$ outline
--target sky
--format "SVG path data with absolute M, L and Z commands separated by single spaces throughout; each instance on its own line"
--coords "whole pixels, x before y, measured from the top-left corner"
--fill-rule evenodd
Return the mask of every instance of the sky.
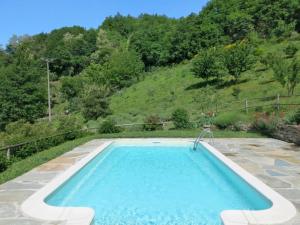
M 12 35 L 32 35 L 44 32 L 48 32 L 56 28 L 67 26 L 79 25 L 86 28 L 97 28 L 107 16 L 114 15 L 119 12 L 123 15 L 128 15 L 137 16 L 142 13 L 157 14 L 162 14 L 170 17 L 177 18 L 188 15 L 193 12 L 199 12 L 206 4 L 208 0 L 122 0 L 0 0 L 0 44 L 4 48 Z

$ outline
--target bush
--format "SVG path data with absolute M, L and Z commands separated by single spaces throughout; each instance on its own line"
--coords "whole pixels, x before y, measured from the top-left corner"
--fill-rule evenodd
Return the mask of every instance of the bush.
M 6 155 L 0 154 L 0 172 L 2 172 L 6 170 L 8 166 L 8 161 L 5 156 Z
M 23 159 L 36 153 L 57 145 L 62 143 L 68 140 L 72 140 L 78 137 L 82 136 L 83 132 L 79 130 L 83 127 L 83 121 L 79 117 L 70 115 L 62 117 L 50 124 L 47 122 L 39 122 L 32 124 L 26 122 L 21 120 L 7 125 L 3 143 L 5 145 L 13 145 L 25 142 L 30 142 L 26 144 L 12 149 L 13 160 Z
M 241 92 L 241 89 L 238 87 L 234 87 L 232 92 L 232 96 L 233 96 L 237 99 L 239 99 L 239 96 Z
M 261 133 L 270 136 L 272 136 L 273 133 L 276 129 L 279 123 L 279 121 L 277 117 L 273 114 L 263 113 L 258 113 L 255 115 L 255 119 L 252 125 L 253 129 L 260 132 Z
M 160 118 L 159 116 L 151 115 L 146 118 L 144 122 L 145 122 L 144 127 L 143 125 L 143 130 L 150 131 L 158 130 L 162 130 L 163 128 L 162 124 L 161 123 Z
M 284 121 L 285 119 L 285 123 L 290 124 L 300 124 L 300 109 L 296 110 L 298 111 L 291 112 L 285 116 Z
M 116 122 L 114 120 L 109 119 L 107 120 L 103 121 L 98 131 L 100 133 L 117 133 L 121 132 L 121 128 L 116 126 Z
M 60 117 L 58 126 L 57 130 L 59 131 L 56 133 L 66 133 L 63 137 L 64 140 L 72 140 L 82 135 L 82 131 L 81 130 L 83 127 L 83 121 L 78 117 L 70 115 Z
M 300 124 L 300 109 L 298 109 L 295 114 L 294 117 L 294 121 L 296 124 Z
M 85 92 L 85 96 L 83 99 L 83 105 L 82 112 L 85 119 L 90 120 L 92 119 L 95 120 L 99 117 L 104 117 L 110 114 L 111 113 L 109 107 L 108 97 L 108 93 L 105 89 L 96 87 L 92 87 L 86 94 Z
M 172 120 L 176 129 L 186 129 L 191 127 L 191 125 L 189 121 L 189 116 L 188 112 L 184 109 L 176 109 L 172 114 Z
M 218 128 L 223 129 L 229 128 L 231 126 L 235 127 L 235 129 L 239 129 L 238 128 L 241 124 L 246 122 L 248 119 L 246 115 L 240 113 L 234 112 L 230 112 L 228 113 L 224 113 L 219 115 L 214 119 L 214 123 Z
M 293 58 L 297 52 L 298 50 L 297 46 L 296 46 L 293 44 L 289 44 L 284 50 L 285 53 L 288 58 Z

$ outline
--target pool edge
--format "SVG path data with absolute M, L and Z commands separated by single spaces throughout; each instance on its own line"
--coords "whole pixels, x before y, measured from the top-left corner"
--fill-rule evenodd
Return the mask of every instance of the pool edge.
M 27 215 L 31 217 L 43 220 L 60 221 L 66 221 L 66 225 L 89 225 L 92 223 L 94 216 L 94 211 L 92 208 L 78 207 L 60 207 L 50 206 L 43 201 L 59 187 L 108 146 L 114 142 L 125 143 L 129 141 L 135 141 L 135 143 L 141 143 L 147 141 L 153 142 L 158 140 L 162 142 L 168 142 L 168 141 L 180 143 L 184 142 L 187 143 L 191 141 L 191 139 L 158 139 L 153 138 L 149 139 L 117 139 L 113 141 L 106 141 L 90 153 L 85 157 L 63 172 L 23 202 L 21 206 L 22 211 Z M 272 207 L 265 210 L 223 210 L 220 215 L 224 225 L 280 225 L 290 221 L 296 216 L 297 211 L 293 204 L 253 175 L 245 170 L 212 146 L 204 142 L 200 143 L 216 157 L 254 188 L 272 202 Z
M 230 159 L 224 155 L 218 150 L 212 146 L 205 142 L 201 142 L 202 145 L 232 170 L 260 193 L 267 198 L 272 202 L 272 206 L 270 208 L 263 210 L 225 210 L 221 212 L 221 218 L 224 225 L 278 225 L 285 224 L 293 219 L 297 215 L 297 211 L 294 205 L 288 200 L 253 175 L 241 167 Z
M 42 220 L 57 221 L 66 221 L 66 225 L 90 225 L 94 218 L 94 211 L 92 208 L 84 207 L 61 207 L 51 206 L 45 203 L 44 200 L 59 187 L 70 178 L 108 146 L 114 142 L 112 141 L 106 141 L 82 159 L 60 174 L 43 187 L 28 198 L 22 203 L 21 208 L 24 214 L 31 217 Z

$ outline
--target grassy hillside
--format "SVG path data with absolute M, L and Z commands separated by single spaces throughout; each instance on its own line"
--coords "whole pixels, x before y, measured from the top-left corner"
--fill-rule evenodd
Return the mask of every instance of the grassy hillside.
M 265 70 L 265 66 L 258 62 L 255 65 L 251 70 L 244 73 L 239 84 L 230 84 L 230 76 L 223 83 L 219 84 L 212 82 L 207 83 L 200 79 L 194 77 L 191 71 L 191 63 L 188 63 L 175 66 L 174 67 L 158 69 L 146 75 L 144 79 L 140 82 L 135 84 L 129 88 L 121 91 L 111 97 L 111 108 L 113 111 L 113 116 L 118 123 L 133 122 L 142 122 L 147 115 L 158 115 L 164 119 L 169 118 L 173 110 L 179 107 L 184 108 L 188 110 L 192 119 L 196 120 L 201 116 L 201 112 L 215 111 L 217 106 L 219 110 L 236 110 L 244 107 L 245 103 L 245 99 L 248 99 L 249 106 L 260 105 L 275 103 L 275 99 L 257 100 L 250 100 L 254 98 L 258 98 L 280 94 L 282 96 L 287 95 L 287 91 L 278 82 L 273 79 L 272 70 Z M 287 45 L 292 42 L 300 48 L 300 41 L 287 41 L 280 43 L 272 43 L 264 44 L 259 47 L 265 54 L 282 52 Z M 281 98 L 280 103 L 300 103 L 300 97 L 294 97 L 292 98 Z M 232 95 L 234 88 L 240 88 L 240 93 L 238 98 Z M 300 85 L 295 89 L 295 94 L 300 94 Z M 226 106 L 226 102 L 234 101 Z

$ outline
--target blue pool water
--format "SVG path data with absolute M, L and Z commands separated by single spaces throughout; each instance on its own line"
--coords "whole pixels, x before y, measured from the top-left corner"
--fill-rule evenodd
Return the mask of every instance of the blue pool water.
M 94 225 L 221 225 L 220 212 L 227 209 L 244 209 L 259 210 L 271 207 L 270 201 L 256 191 L 202 146 L 196 151 L 192 151 L 190 146 L 159 146 L 159 143 L 152 146 L 111 146 L 97 156 L 82 169 L 46 199 L 47 204 L 58 206 L 81 206 L 90 207 L 95 210 Z

